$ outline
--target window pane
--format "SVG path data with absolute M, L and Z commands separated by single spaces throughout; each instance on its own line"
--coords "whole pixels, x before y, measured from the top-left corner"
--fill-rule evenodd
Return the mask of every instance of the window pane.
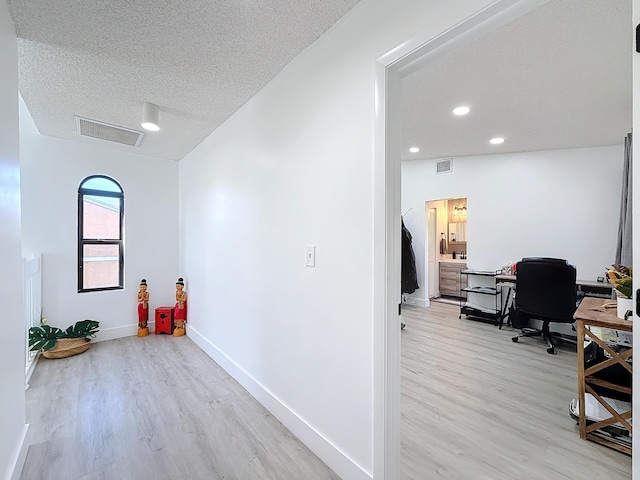
M 83 250 L 83 258 L 82 262 L 83 268 L 83 289 L 114 287 L 119 287 L 119 245 L 84 245 Z
M 94 177 L 82 183 L 81 188 L 82 188 L 112 192 L 122 192 L 121 188 L 113 181 L 109 179 L 101 177 Z
M 83 198 L 83 238 L 88 239 L 120 239 L 120 199 L 108 197 L 84 195 Z

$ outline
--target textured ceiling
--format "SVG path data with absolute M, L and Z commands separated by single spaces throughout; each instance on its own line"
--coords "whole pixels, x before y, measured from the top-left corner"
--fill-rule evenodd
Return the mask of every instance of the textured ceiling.
M 180 160 L 266 84 L 292 59 L 321 35 L 356 4 L 359 0 L 132 0 L 63 1 L 39 0 L 7 0 L 18 37 L 20 91 L 41 134 L 91 143 L 98 143 L 123 150 L 170 159 Z M 140 131 L 142 102 L 156 103 L 160 108 L 161 132 L 147 133 L 140 147 L 128 147 L 105 141 L 80 137 L 75 132 L 74 115 Z
M 356 4 L 357 0 L 217 0 L 125 0 L 81 2 L 40 0 L 8 0 L 18 35 L 20 90 L 40 133 L 175 160 L 182 158 L 275 76 L 290 61 Z M 403 80 L 403 159 L 428 158 L 619 144 L 631 129 L 632 49 L 631 0 L 551 0 L 525 16 L 434 62 Z M 159 104 L 161 132 L 147 133 L 139 148 L 79 136 L 75 130 L 74 115 L 140 131 L 142 102 Z M 464 103 L 473 109 L 465 118 L 453 117 L 450 109 Z M 505 143 L 496 147 L 487 142 L 495 135 L 505 136 Z M 416 145 L 423 149 L 417 154 L 408 154 L 408 147 Z
M 437 60 L 403 80 L 403 159 L 415 159 L 611 145 L 622 143 L 632 124 L 632 39 L 631 0 L 552 0 L 523 17 L 448 55 Z M 465 104 L 473 110 L 465 117 L 455 117 L 451 112 L 454 107 Z M 504 136 L 505 142 L 497 147 L 487 141 L 495 136 Z M 409 154 L 408 148 L 415 145 L 422 149 L 418 154 Z

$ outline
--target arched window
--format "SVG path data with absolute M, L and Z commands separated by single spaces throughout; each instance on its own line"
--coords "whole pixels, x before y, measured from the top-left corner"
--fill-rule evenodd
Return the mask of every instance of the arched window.
M 96 175 L 85 178 L 81 183 L 78 192 L 78 292 L 119 289 L 123 289 L 124 271 L 124 247 L 123 243 L 124 215 L 124 193 L 118 182 L 106 176 Z

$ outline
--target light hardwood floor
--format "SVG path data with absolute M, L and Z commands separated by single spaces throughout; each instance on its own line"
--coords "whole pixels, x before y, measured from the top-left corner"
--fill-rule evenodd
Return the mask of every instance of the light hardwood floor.
M 238 479 L 317 480 L 338 478 L 187 337 L 151 336 L 144 338 L 131 337 L 92 345 L 91 349 L 79 356 L 57 360 L 42 359 L 35 370 L 27 396 L 27 412 L 32 438 L 21 480 Z M 559 347 L 557 355 L 548 355 L 542 342 L 533 338 L 511 343 L 513 331 L 466 319 L 458 320 L 458 306 L 433 303 L 429 309 L 405 307 L 403 313 L 408 326 L 402 333 L 402 480 L 512 480 L 604 478 L 608 480 L 631 479 L 631 457 L 579 438 L 576 423 L 568 416 L 568 406 L 576 391 L 576 353 Z
M 152 335 L 144 338 L 131 337 L 94 344 L 83 354 L 65 359 L 49 360 L 42 358 L 36 367 L 27 392 L 27 421 L 31 423 L 32 444 L 28 450 L 21 480 L 160 480 L 261 479 L 284 480 L 319 479 L 338 480 L 337 476 L 187 337 L 176 338 L 163 335 Z
M 608 448 L 580 439 L 576 422 L 569 417 L 569 403 L 577 394 L 577 362 L 575 347 L 559 348 L 556 356 L 547 354 L 545 345 L 539 338 L 526 338 L 517 343 L 510 341 L 515 331 L 507 327 L 500 330 L 494 325 L 458 317 L 459 309 L 456 305 L 433 303 L 429 308 L 402 307 L 407 327 L 402 332 L 401 464 L 402 480 L 508 480 L 569 480 L 591 478 L 614 480 L 631 478 L 631 458 Z

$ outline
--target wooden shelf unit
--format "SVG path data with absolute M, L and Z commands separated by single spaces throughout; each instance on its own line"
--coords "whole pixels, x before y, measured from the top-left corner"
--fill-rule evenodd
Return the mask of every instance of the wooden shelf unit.
M 619 319 L 616 315 L 615 309 L 605 310 L 601 307 L 606 300 L 594 297 L 584 297 L 574 316 L 577 328 L 578 362 L 579 425 L 581 438 L 593 441 L 630 455 L 633 453 L 631 448 L 609 440 L 596 434 L 596 431 L 613 424 L 617 424 L 632 434 L 632 425 L 627 420 L 632 419 L 632 409 L 626 412 L 618 413 L 594 390 L 593 386 L 603 387 L 614 391 L 632 395 L 632 388 L 616 384 L 594 376 L 594 374 L 610 366 L 619 364 L 631 374 L 633 349 L 629 348 L 621 352 L 617 352 L 591 331 L 587 327 L 599 327 L 628 332 L 632 332 L 633 321 Z M 588 425 L 585 413 L 585 393 L 590 394 L 612 415 L 608 418 Z M 585 369 L 584 345 L 585 335 L 602 348 L 611 357 Z

